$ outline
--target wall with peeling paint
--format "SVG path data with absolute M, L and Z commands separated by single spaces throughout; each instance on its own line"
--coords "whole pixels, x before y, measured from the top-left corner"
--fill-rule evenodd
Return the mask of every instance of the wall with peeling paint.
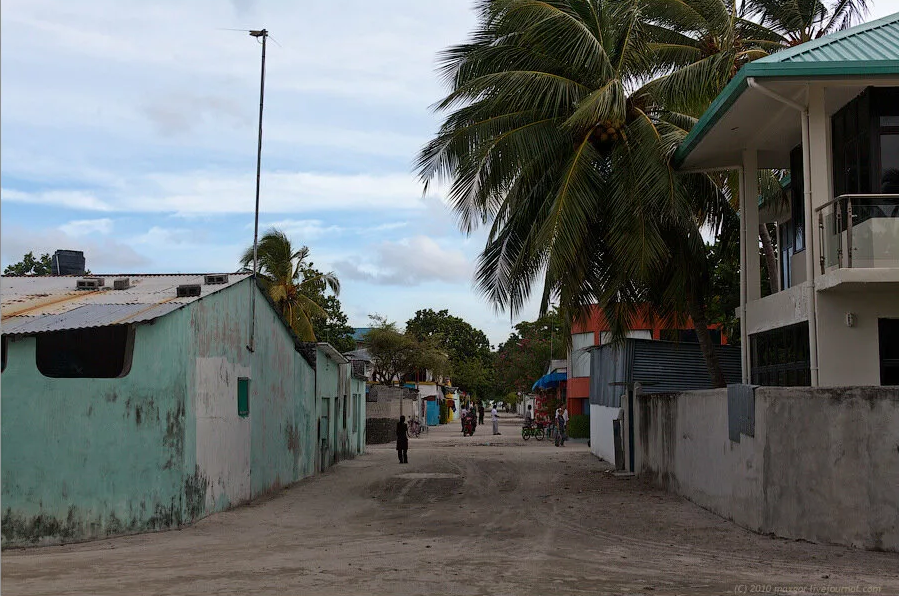
M 364 451 L 365 415 L 365 398 L 364 381 L 353 378 L 351 365 L 333 360 L 324 349 L 316 346 L 316 392 L 319 409 L 319 460 L 320 469 L 325 469 L 340 460 L 351 458 Z
M 136 329 L 131 371 L 120 379 L 71 379 L 43 377 L 35 365 L 36 338 L 26 337 L 8 343 L 8 364 L 2 375 L 2 545 L 51 543 L 179 526 L 192 518 L 186 495 L 190 492 L 192 475 L 184 468 L 184 448 L 187 441 L 186 404 L 190 401 L 186 371 L 189 354 L 186 338 L 189 321 L 189 311 L 183 309 Z
M 2 374 L 2 528 L 3 546 L 63 542 L 176 527 L 248 500 L 316 472 L 317 405 L 314 370 L 295 348 L 292 336 L 251 280 L 218 291 L 136 330 L 132 366 L 127 376 L 117 379 L 53 379 L 42 376 L 35 366 L 35 338 L 28 337 L 9 343 L 7 367 Z M 250 291 L 258 292 L 255 351 L 247 349 Z M 249 377 L 249 416 L 240 417 L 237 410 L 238 378 Z

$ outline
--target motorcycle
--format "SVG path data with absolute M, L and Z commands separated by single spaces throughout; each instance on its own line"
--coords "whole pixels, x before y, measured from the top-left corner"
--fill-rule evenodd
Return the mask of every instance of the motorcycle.
M 463 436 L 473 436 L 476 427 L 475 418 L 471 416 L 466 416 L 463 420 L 462 427 L 463 425 Z

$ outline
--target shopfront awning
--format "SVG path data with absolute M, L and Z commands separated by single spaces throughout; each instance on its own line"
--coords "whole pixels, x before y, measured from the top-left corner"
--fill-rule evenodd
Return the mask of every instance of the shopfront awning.
M 567 373 L 563 372 L 554 372 L 545 375 L 536 381 L 532 386 L 532 390 L 554 388 L 558 386 L 560 382 L 567 380 Z

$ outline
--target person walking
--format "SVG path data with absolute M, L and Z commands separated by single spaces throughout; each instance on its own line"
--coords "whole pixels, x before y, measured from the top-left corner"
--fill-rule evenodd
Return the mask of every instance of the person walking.
M 527 407 L 525 418 L 525 426 L 529 427 L 533 425 L 534 419 L 532 410 L 532 406 L 529 404 Z
M 556 424 L 555 445 L 564 447 L 566 436 L 565 434 L 566 430 L 566 423 L 561 409 L 556 409 L 556 416 L 555 420 Z
M 493 429 L 493 435 L 500 435 L 499 428 L 499 421 L 498 414 L 495 403 L 494 403 L 492 407 L 491 413 Z
M 396 447 L 400 464 L 408 463 L 408 427 L 405 421 L 405 416 L 401 415 L 396 430 L 397 440 Z
M 478 406 L 478 418 L 479 424 L 483 425 L 484 423 L 485 409 L 482 402 Z

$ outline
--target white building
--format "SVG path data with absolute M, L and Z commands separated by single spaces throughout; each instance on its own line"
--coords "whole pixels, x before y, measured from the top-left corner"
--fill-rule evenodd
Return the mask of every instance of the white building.
M 701 118 L 675 155 L 675 162 L 682 171 L 740 170 L 741 218 L 741 303 L 743 383 L 768 385 L 852 386 L 899 385 L 899 66 L 899 18 L 897 14 L 776 53 L 744 66 Z M 758 212 L 758 169 L 789 169 L 793 188 L 789 209 L 780 214 Z M 768 296 L 761 295 L 758 231 L 759 221 L 778 223 L 780 291 Z

